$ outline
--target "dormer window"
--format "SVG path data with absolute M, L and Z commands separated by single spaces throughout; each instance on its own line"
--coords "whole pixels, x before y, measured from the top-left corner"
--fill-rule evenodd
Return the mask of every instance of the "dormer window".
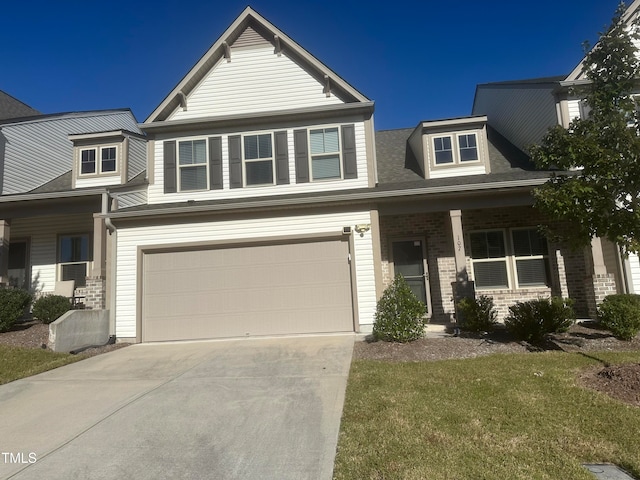
M 85 175 L 108 174 L 117 172 L 117 146 L 110 146 L 108 147 L 99 147 L 83 149 L 80 150 L 80 174 Z M 99 158 L 99 163 L 97 160 Z
M 474 162 L 479 160 L 476 132 L 469 134 L 461 134 L 442 136 L 437 136 L 433 138 L 433 144 L 435 165 L 447 165 L 470 162 Z M 454 143 L 458 147 L 454 149 Z

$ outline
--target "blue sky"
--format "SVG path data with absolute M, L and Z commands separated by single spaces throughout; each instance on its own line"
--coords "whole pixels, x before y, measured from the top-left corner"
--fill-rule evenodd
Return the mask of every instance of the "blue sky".
M 469 115 L 477 83 L 549 76 L 568 73 L 582 59 L 582 41 L 594 42 L 612 18 L 618 0 L 455 1 L 399 0 L 386 2 L 257 0 L 250 5 L 369 98 L 376 102 L 376 130 L 414 126 L 420 121 Z M 0 28 L 0 89 L 45 113 L 129 107 L 141 123 L 245 7 L 245 2 L 224 1 L 162 0 L 150 1 L 36 0 L 7 2 L 2 6 Z

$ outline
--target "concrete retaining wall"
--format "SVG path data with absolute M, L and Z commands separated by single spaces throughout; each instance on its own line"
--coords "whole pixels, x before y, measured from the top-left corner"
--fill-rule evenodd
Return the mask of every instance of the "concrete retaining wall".
M 69 352 L 86 346 L 106 344 L 109 339 L 109 310 L 71 310 L 49 325 L 49 340 L 48 345 L 53 351 L 62 352 Z

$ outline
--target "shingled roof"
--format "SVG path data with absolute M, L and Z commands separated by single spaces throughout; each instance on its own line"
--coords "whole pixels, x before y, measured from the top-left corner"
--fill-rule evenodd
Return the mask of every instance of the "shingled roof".
M 414 182 L 419 183 L 438 183 L 444 181 L 440 179 L 424 180 L 419 164 L 408 145 L 407 141 L 414 128 L 404 128 L 406 129 L 386 130 L 376 132 L 376 142 L 378 177 L 380 187 L 390 184 Z M 526 154 L 513 145 L 495 130 L 487 125 L 487 132 L 491 173 L 484 176 L 483 182 L 502 181 L 508 178 L 517 179 L 536 178 L 546 174 L 536 170 Z M 470 180 L 469 175 L 444 179 L 445 184 L 467 184 Z M 473 181 L 478 181 L 477 174 Z
M 0 91 L 0 120 L 38 115 L 41 113 L 1 90 Z

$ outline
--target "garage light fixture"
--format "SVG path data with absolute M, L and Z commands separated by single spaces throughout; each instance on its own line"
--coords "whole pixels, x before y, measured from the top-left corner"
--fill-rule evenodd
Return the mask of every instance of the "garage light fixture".
M 365 232 L 369 231 L 371 227 L 371 225 L 369 224 L 357 224 L 359 225 L 355 225 L 355 231 L 360 234 L 361 237 L 363 237 Z

